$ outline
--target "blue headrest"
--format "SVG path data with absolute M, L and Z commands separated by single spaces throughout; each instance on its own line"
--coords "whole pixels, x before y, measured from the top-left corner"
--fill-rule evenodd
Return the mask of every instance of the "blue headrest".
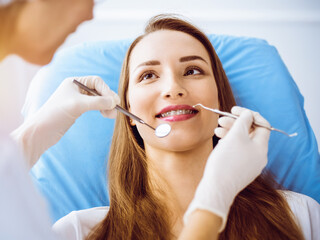
M 260 39 L 217 35 L 209 35 L 210 40 L 215 48 L 221 60 L 232 87 L 238 105 L 246 107 L 259 112 L 275 127 L 284 130 L 289 133 L 298 132 L 298 137 L 290 138 L 276 132 L 271 133 L 269 145 L 269 162 L 267 168 L 271 170 L 276 177 L 277 181 L 287 188 L 311 196 L 320 202 L 320 164 L 317 143 L 303 107 L 304 100 L 278 53 L 276 49 L 265 41 Z M 102 117 L 98 111 L 91 111 L 82 115 L 57 144 L 44 153 L 39 161 L 30 172 L 35 183 L 44 195 L 48 199 L 54 221 L 67 214 L 71 211 L 109 204 L 106 174 L 107 157 L 113 131 L 114 121 Z M 65 78 L 72 76 L 97 75 L 103 78 L 110 88 L 117 92 L 119 76 L 123 59 L 131 40 L 87 43 L 63 50 L 57 53 L 51 63 L 41 69 L 31 83 L 23 111 L 25 118 L 29 116 L 43 104 Z

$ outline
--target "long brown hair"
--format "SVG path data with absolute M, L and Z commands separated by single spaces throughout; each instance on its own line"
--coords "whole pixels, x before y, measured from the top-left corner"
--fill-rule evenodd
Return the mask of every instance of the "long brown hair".
M 129 119 L 122 114 L 118 114 L 109 157 L 109 178 L 110 208 L 106 217 L 92 230 L 87 239 L 94 240 L 117 239 L 168 239 L 172 237 L 170 224 L 168 220 L 169 212 L 165 204 L 151 189 L 151 184 L 149 179 L 146 159 L 143 142 L 136 128 L 129 125 Z M 290 209 L 285 199 L 273 187 L 268 181 L 270 177 L 259 176 L 255 181 L 238 194 L 231 208 L 225 230 L 221 233 L 219 239 L 303 239 L 303 235 L 294 220 Z M 129 78 L 129 61 L 132 50 L 142 38 L 153 32 L 164 29 L 184 32 L 192 36 L 201 42 L 209 54 L 218 92 L 219 105 L 221 110 L 228 111 L 236 104 L 228 80 L 221 63 L 208 38 L 197 28 L 185 21 L 173 16 L 159 15 L 150 20 L 145 30 L 145 34 L 137 38 L 129 48 L 123 64 L 119 88 L 119 94 L 121 98 L 122 107 L 128 109 L 127 93 Z M 217 141 L 213 136 L 213 148 Z

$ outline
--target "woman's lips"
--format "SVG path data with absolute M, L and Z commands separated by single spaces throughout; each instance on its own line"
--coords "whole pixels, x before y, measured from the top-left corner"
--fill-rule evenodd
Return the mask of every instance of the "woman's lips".
M 157 114 L 156 117 L 161 119 L 162 120 L 171 122 L 176 121 L 183 121 L 191 118 L 195 116 L 198 112 L 198 110 L 189 105 L 173 105 L 166 107 L 160 111 L 161 112 Z

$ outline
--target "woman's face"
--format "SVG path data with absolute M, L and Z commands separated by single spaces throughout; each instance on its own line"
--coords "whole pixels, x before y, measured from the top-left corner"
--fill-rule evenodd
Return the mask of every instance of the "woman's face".
M 167 123 L 171 125 L 172 129 L 169 135 L 164 138 L 160 138 L 156 137 L 154 131 L 146 126 L 134 121 L 142 138 L 143 138 L 146 150 L 150 147 L 171 151 L 185 151 L 201 145 L 208 141 L 212 142 L 212 137 L 217 124 L 218 115 L 208 111 L 203 110 L 197 111 L 192 106 L 199 103 L 212 108 L 219 108 L 217 88 L 212 70 L 209 56 L 205 48 L 198 40 L 187 34 L 182 32 L 167 30 L 161 30 L 150 34 L 145 37 L 136 45 L 131 54 L 129 65 L 129 80 L 128 99 L 131 112 L 138 116 L 151 126 L 156 127 L 160 124 Z

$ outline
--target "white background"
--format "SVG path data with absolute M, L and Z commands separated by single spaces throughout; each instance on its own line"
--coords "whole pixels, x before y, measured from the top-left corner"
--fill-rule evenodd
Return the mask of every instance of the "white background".
M 240 36 L 249 36 L 266 39 L 272 45 L 276 47 L 303 95 L 305 99 L 305 110 L 318 140 L 320 141 L 320 110 L 319 106 L 320 100 L 319 92 L 320 88 L 320 67 L 319 63 L 320 49 L 320 0 L 225 0 L 221 1 L 211 0 L 140 0 L 136 1 L 124 0 L 103 0 L 96 3 L 94 19 L 79 26 L 76 32 L 69 36 L 62 48 L 82 42 L 87 41 L 133 38 L 142 32 L 145 22 L 152 16 L 158 13 L 179 13 L 185 16 L 207 33 L 226 34 Z M 5 115 L 7 120 L 8 128 L 15 128 L 23 119 L 16 114 L 22 107 L 29 81 L 40 67 L 28 64 L 16 57 L 9 57 L 0 64 L 0 70 L 1 84 L 6 80 L 6 86 L 1 85 L 0 93 L 0 109 L 1 119 Z M 15 94 L 17 103 L 6 102 L 6 96 Z

